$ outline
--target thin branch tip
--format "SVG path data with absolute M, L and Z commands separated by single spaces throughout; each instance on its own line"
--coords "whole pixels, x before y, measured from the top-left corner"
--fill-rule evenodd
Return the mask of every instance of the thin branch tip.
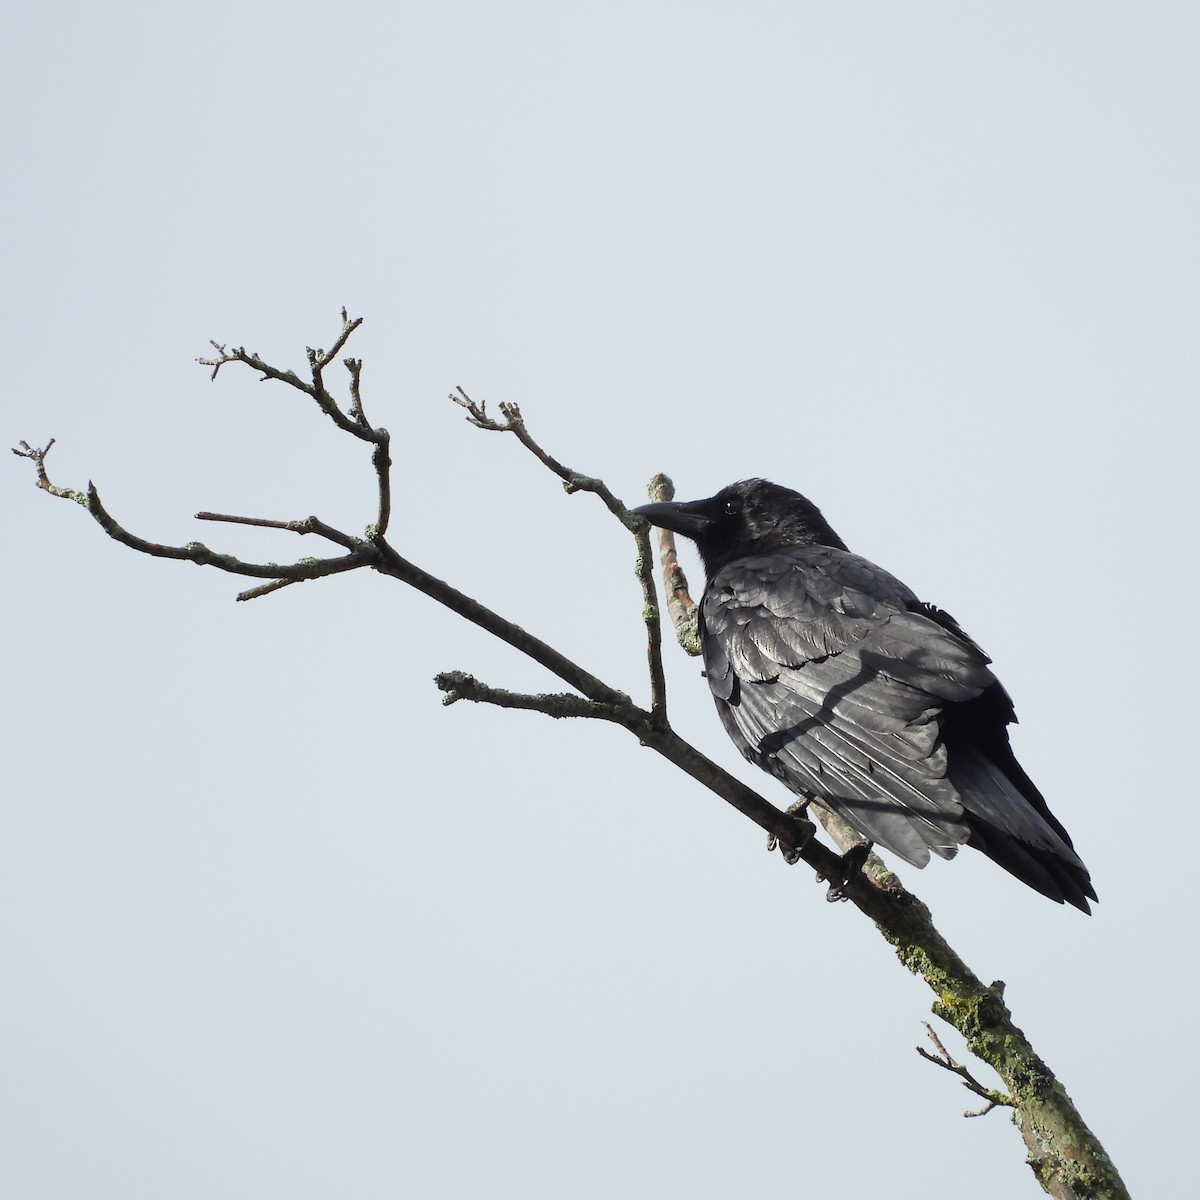
M 44 447 L 38 448 L 31 446 L 26 440 L 21 440 L 17 447 L 11 448 L 14 455 L 31 459 L 36 463 L 43 461 L 55 443 L 56 439 L 52 437 Z
M 74 489 L 54 484 L 49 477 L 45 465 L 45 460 L 50 450 L 55 444 L 56 439 L 52 438 L 42 447 L 31 446 L 26 440 L 21 440 L 17 447 L 12 448 L 14 454 L 19 457 L 27 458 L 34 464 L 36 475 L 35 483 L 37 487 L 56 497 L 73 501 L 86 509 L 90 503 L 89 497 L 92 486 L 89 482 L 89 494 L 83 494 Z
M 252 600 L 275 592 L 301 580 L 293 579 L 277 579 L 261 586 L 238 593 L 235 597 L 235 601 L 240 602 Z
M 509 427 L 507 423 L 502 423 L 495 420 L 488 415 L 486 401 L 477 402 L 470 397 L 462 386 L 458 385 L 448 398 L 456 405 L 466 410 L 467 414 L 465 419 L 470 423 L 478 428 L 493 431 L 508 431 Z

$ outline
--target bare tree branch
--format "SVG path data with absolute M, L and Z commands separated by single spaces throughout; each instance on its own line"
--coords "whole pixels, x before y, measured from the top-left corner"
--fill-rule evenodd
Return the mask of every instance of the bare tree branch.
M 269 581 L 238 595 L 239 600 L 266 595 L 297 582 L 367 567 L 406 583 L 539 663 L 579 693 L 524 694 L 491 687 L 463 672 L 446 672 L 436 678 L 447 705 L 463 700 L 542 712 L 553 717 L 588 717 L 618 724 L 771 834 L 790 861 L 803 860 L 872 920 L 908 970 L 923 977 L 937 998 L 932 1011 L 964 1034 L 971 1052 L 993 1066 L 1009 1090 L 1006 1094 L 985 1089 L 951 1057 L 930 1030 L 941 1057 L 921 1051 L 993 1105 L 1010 1104 L 1029 1152 L 1029 1160 L 1043 1189 L 1061 1200 L 1127 1200 L 1128 1193 L 1102 1146 L 1082 1120 L 1062 1086 L 1012 1020 L 999 984 L 985 986 L 938 933 L 925 906 L 874 855 L 846 878 L 846 859 L 814 839 L 808 818 L 780 810 L 680 738 L 667 724 L 658 612 L 646 522 L 630 512 L 602 481 L 570 470 L 532 439 L 517 405 L 500 405 L 501 420 L 493 419 L 461 389 L 452 397 L 478 428 L 511 433 L 572 491 L 592 491 L 637 539 L 652 704 L 646 710 L 553 647 L 404 558 L 386 539 L 391 489 L 388 433 L 366 421 L 361 392 L 361 360 L 347 359 L 350 399 L 344 410 L 325 386 L 324 370 L 361 323 L 342 312 L 342 330 L 329 351 L 308 350 L 310 381 L 267 364 L 259 355 L 213 343 L 217 357 L 199 360 L 216 375 L 226 363 L 239 362 L 310 397 L 343 431 L 371 445 L 379 492 L 378 520 L 358 539 L 314 517 L 288 521 L 203 512 L 198 519 L 318 535 L 346 549 L 346 555 L 329 559 L 302 558 L 288 565 L 247 563 L 194 542 L 179 547 L 153 543 L 124 529 L 105 509 L 93 484 L 83 493 L 51 483 L 44 461 L 53 441 L 40 450 L 23 441 L 13 452 L 34 462 L 37 487 L 85 507 L 109 537 L 143 554 L 183 560 Z M 670 542 L 661 543 L 669 607 L 686 648 L 695 644 L 695 609 Z M 811 806 L 846 852 L 853 853 L 857 835 L 815 801 Z M 669 479 L 655 477 L 651 498 L 666 498 Z

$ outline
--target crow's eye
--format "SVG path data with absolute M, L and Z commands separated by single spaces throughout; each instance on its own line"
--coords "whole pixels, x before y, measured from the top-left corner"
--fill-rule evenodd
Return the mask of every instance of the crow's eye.
M 734 515 L 741 511 L 742 505 L 740 498 L 732 497 L 725 500 L 722 507 L 725 514 L 730 515 Z

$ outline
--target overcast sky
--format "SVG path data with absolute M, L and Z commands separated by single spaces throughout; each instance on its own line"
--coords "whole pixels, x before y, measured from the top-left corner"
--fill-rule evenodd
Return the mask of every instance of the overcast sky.
M 1056 1071 L 1138 1195 L 1171 1196 L 1194 1155 L 1182 1127 L 1197 1073 L 1194 849 L 1196 416 L 1200 367 L 1200 12 L 1190 4 L 571 4 L 56 4 L 14 7 L 3 41 L 5 437 L 55 445 L 50 474 L 69 487 L 95 480 L 114 516 L 145 537 L 271 560 L 326 552 L 306 539 L 195 523 L 202 508 L 363 528 L 375 515 L 369 454 L 296 394 L 230 369 L 214 385 L 193 361 L 214 337 L 292 367 L 336 336 L 340 306 L 367 319 L 357 337 L 368 413 L 395 435 L 395 546 L 641 699 L 646 693 L 631 540 L 591 496 L 570 496 L 510 438 L 473 430 L 444 398 L 458 384 L 480 399 L 518 402 L 546 448 L 636 504 L 651 473 L 668 470 L 686 499 L 756 473 L 810 494 L 848 543 L 954 614 L 992 656 L 1022 715 L 1014 745 L 1089 864 L 1101 901 L 1093 918 L 1048 903 L 974 853 L 903 875 L 977 974 L 1006 981 L 1015 1018 Z M 908 1196 L 1005 1200 L 1038 1193 L 1006 1115 L 963 1121 L 973 1097 L 915 1053 L 932 998 L 855 910 L 765 850 L 762 833 L 615 728 L 441 702 L 432 675 L 459 667 L 503 687 L 553 689 L 555 680 L 424 599 L 380 577 L 344 576 L 235 605 L 241 580 L 120 548 L 78 508 L 35 491 L 30 464 L 12 458 L 3 474 L 6 794 L 0 852 L 0 1191 L 21 1199 Z M 695 661 L 669 654 L 671 710 L 679 732 L 781 804 L 789 798 L 739 759 L 720 727 Z

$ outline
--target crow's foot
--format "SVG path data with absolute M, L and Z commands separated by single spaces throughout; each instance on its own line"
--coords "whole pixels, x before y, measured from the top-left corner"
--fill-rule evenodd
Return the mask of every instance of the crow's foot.
M 830 903 L 848 900 L 844 889 L 853 877 L 860 872 L 872 850 L 873 844 L 868 841 L 862 841 L 850 847 L 840 858 L 838 868 L 834 876 L 828 879 L 829 889 L 826 898 Z
M 793 819 L 795 834 L 786 840 L 773 834 L 768 838 L 768 852 L 778 849 L 788 864 L 793 865 L 800 859 L 802 850 L 815 834 L 815 827 L 805 814 L 811 799 L 802 799 L 789 806 L 786 812 Z

